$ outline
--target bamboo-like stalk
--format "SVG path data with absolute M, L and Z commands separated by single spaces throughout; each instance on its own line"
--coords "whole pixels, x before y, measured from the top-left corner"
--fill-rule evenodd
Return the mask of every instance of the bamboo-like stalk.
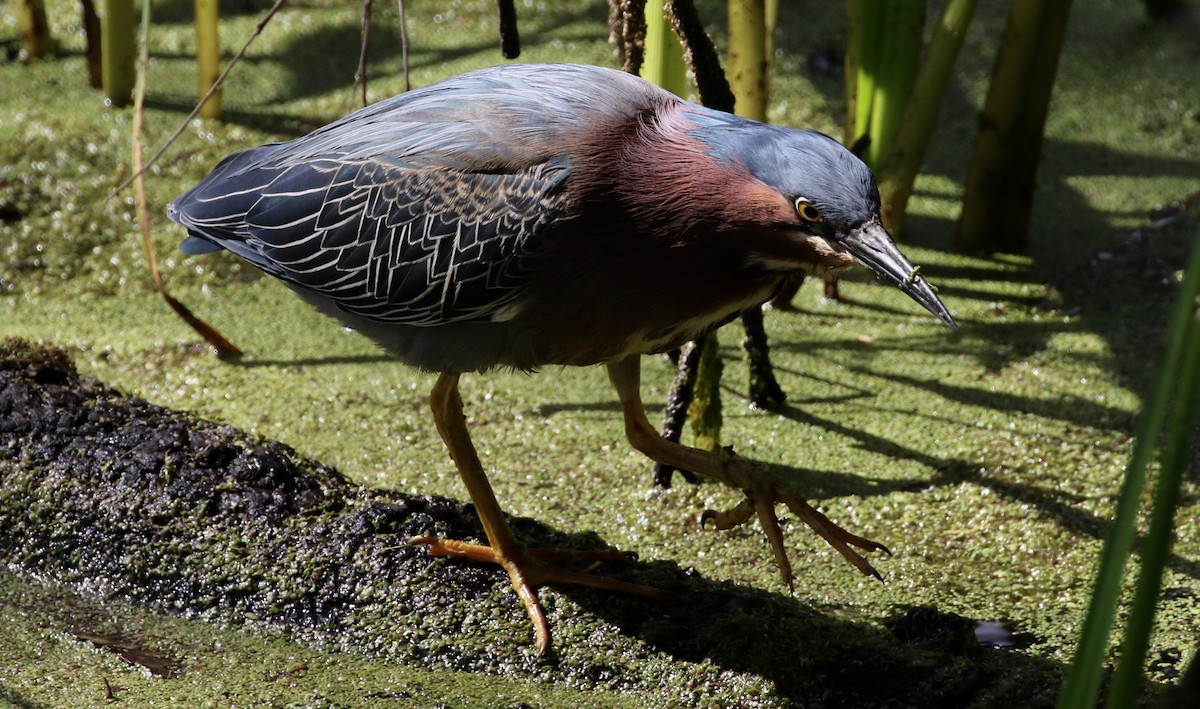
M 948 0 L 931 39 L 925 58 L 919 69 L 894 138 L 893 147 L 880 171 L 879 178 L 884 223 L 895 239 L 901 236 L 908 201 L 935 123 L 936 117 L 967 29 L 975 11 L 977 0 Z
M 880 169 L 891 149 L 897 128 L 909 98 L 920 60 L 926 4 L 922 1 L 908 0 L 887 4 L 883 41 L 876 67 L 877 79 L 872 99 L 869 127 L 871 141 L 867 148 L 865 162 L 875 170 Z
M 103 92 L 108 102 L 117 107 L 129 105 L 135 81 L 135 65 L 136 48 L 135 44 L 133 0 L 105 0 L 102 18 L 102 46 Z
M 764 90 L 765 102 L 769 109 L 772 92 L 772 73 L 776 47 L 776 38 L 779 16 L 779 0 L 766 0 L 765 4 L 764 27 L 764 58 L 765 62 L 764 71 Z M 766 119 L 766 114 L 764 114 L 764 122 Z
M 697 448 L 715 453 L 720 451 L 720 431 L 722 424 L 722 405 L 719 385 L 721 378 L 723 367 L 719 351 L 719 344 L 716 331 L 703 336 L 695 345 L 701 348 L 692 401 L 688 409 L 688 420 L 692 433 L 692 445 Z
M 227 65 L 208 94 L 200 98 L 199 102 L 183 120 L 172 134 L 140 169 L 134 169 L 134 174 L 128 178 L 113 190 L 112 196 L 118 194 L 133 183 L 135 179 L 156 162 L 184 131 L 193 119 L 198 115 L 201 108 L 212 92 L 219 89 L 228 75 L 245 54 L 251 44 L 262 32 L 271 19 L 275 16 L 287 0 L 275 0 L 271 7 L 257 24 L 249 37 Z
M 767 89 L 766 9 L 764 0 L 728 0 L 728 24 L 729 42 L 727 75 L 736 98 L 736 113 L 741 116 L 766 122 L 768 98 Z
M 969 165 L 962 211 L 958 224 L 954 245 L 960 250 L 971 251 L 992 250 L 997 242 L 997 227 L 1005 218 L 1003 212 L 1010 205 L 1003 197 L 1007 189 L 1004 183 L 1008 176 L 1008 167 L 1026 97 L 1027 83 L 1032 69 L 1044 0 L 1012 0 L 987 95 Z
M 857 54 L 859 62 L 856 76 L 854 126 L 852 132 L 854 138 L 849 142 L 852 144 L 869 131 L 876 87 L 879 77 L 880 65 L 880 46 L 882 42 L 886 16 L 886 4 L 881 2 L 867 2 L 867 0 L 857 0 L 861 9 L 859 13 L 858 32 L 854 35 L 858 45 Z
M 197 98 L 205 96 L 215 84 L 220 74 L 219 0 L 196 0 L 194 5 L 197 51 Z M 199 117 L 211 119 L 220 119 L 223 113 L 222 108 L 221 91 L 219 86 L 201 108 Z
M 682 46 L 666 15 L 665 0 L 647 0 L 645 7 L 646 30 L 644 60 L 639 72 L 641 77 L 681 97 L 686 97 L 688 93 L 688 84 Z
M 29 62 L 48 55 L 53 51 L 53 42 L 46 16 L 43 0 L 18 0 L 18 30 L 20 38 L 20 57 L 23 62 Z
M 776 46 L 776 33 L 778 25 L 779 11 L 779 4 L 780 0 L 766 0 L 765 5 L 765 15 L 764 19 L 765 29 L 765 48 L 766 60 L 768 67 L 768 96 L 769 94 L 769 83 L 770 79 L 769 72 L 774 58 Z
M 846 0 L 846 32 L 843 71 L 845 109 L 843 117 L 843 145 L 852 146 L 861 135 L 856 133 L 857 127 L 857 103 L 859 76 L 861 69 L 863 8 L 864 0 Z
M 1044 136 L 1044 131 L 1071 6 L 1071 0 L 1059 0 L 1043 4 L 1034 52 L 1025 89 L 1022 110 L 1016 126 L 1008 170 L 1004 180 L 1006 206 L 1003 210 L 1003 221 L 994 228 L 994 243 L 997 250 L 1015 253 L 1026 251 L 1036 187 L 1036 178 Z

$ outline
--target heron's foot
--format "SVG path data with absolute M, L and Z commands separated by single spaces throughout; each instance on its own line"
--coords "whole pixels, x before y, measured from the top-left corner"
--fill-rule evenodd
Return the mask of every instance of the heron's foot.
M 785 583 L 792 590 L 794 576 L 784 543 L 776 511 L 776 504 L 782 503 L 832 546 L 837 551 L 864 574 L 882 580 L 880 574 L 853 547 L 869 552 L 879 550 L 890 556 L 891 552 L 882 544 L 851 533 L 831 521 L 802 498 L 782 488 L 768 477 L 764 486 L 746 491 L 746 499 L 727 511 L 706 510 L 701 517 L 702 526 L 711 521 L 717 529 L 730 529 L 747 522 L 752 515 L 756 515 L 767 538 Z
M 622 561 L 636 558 L 635 554 L 614 549 L 594 550 L 579 550 L 548 548 L 523 548 L 514 553 L 504 553 L 490 546 L 426 535 L 408 539 L 410 545 L 424 545 L 432 556 L 452 557 L 499 565 L 507 572 L 534 625 L 535 645 L 540 655 L 549 649 L 551 642 L 549 624 L 535 591 L 536 587 L 548 584 L 571 584 L 636 595 L 656 600 L 664 600 L 668 595 L 659 588 L 590 574 L 603 561 Z M 584 564 L 585 568 L 579 572 L 559 565 L 565 563 Z

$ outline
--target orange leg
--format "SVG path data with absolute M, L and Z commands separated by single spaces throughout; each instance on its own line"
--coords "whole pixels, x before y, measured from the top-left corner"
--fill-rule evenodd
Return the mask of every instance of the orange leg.
M 852 546 L 868 551 L 880 550 L 891 554 L 883 545 L 848 532 L 832 522 L 803 499 L 786 489 L 777 478 L 748 463 L 686 446 L 663 439 L 646 418 L 640 395 L 640 357 L 632 356 L 608 364 L 609 377 L 620 398 L 625 420 L 626 435 L 633 447 L 659 463 L 694 472 L 746 491 L 749 500 L 724 513 L 706 512 L 702 520 L 714 520 L 719 528 L 726 529 L 746 522 L 752 513 L 756 514 L 769 541 L 785 583 L 791 588 L 793 580 L 793 572 L 787 556 L 775 508 L 777 502 L 785 505 L 864 574 L 880 578 L 878 573 Z
M 568 583 L 662 599 L 666 595 L 657 588 L 592 575 L 558 567 L 553 562 L 586 560 L 597 561 L 627 558 L 627 554 L 613 550 L 583 551 L 540 549 L 528 549 L 516 539 L 497 501 L 469 435 L 458 389 L 459 374 L 442 372 L 433 388 L 430 399 L 437 428 L 455 463 L 474 504 L 488 540 L 487 546 L 452 540 L 444 540 L 429 536 L 415 538 L 410 542 L 427 545 L 434 555 L 458 557 L 500 565 L 507 572 L 534 625 L 535 643 L 539 653 L 545 653 L 552 643 L 549 625 L 534 588 L 549 583 Z

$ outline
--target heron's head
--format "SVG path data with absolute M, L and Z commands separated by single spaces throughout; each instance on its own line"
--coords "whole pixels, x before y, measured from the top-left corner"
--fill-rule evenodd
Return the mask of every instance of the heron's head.
M 867 166 L 838 142 L 823 134 L 735 119 L 700 126 L 693 134 L 710 146 L 712 156 L 731 165 L 743 166 L 757 181 L 775 191 L 790 207 L 786 210 L 777 210 L 773 228 L 802 243 L 808 251 L 823 254 L 824 265 L 848 265 L 856 262 L 903 291 L 950 327 L 956 328 L 955 322 L 933 289 L 897 247 L 881 223 L 880 196 L 875 178 Z

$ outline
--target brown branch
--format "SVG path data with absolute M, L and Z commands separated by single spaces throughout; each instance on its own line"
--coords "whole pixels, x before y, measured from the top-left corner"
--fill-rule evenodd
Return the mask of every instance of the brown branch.
M 620 53 L 623 71 L 638 75 L 644 60 L 645 40 L 647 29 L 645 19 L 645 0 L 613 0 L 610 11 L 610 41 Z
M 735 105 L 735 98 L 721 65 L 719 56 L 712 40 L 705 31 L 694 4 L 693 0 L 667 0 L 665 4 L 673 28 L 681 40 L 685 61 L 695 77 L 700 101 L 704 106 L 718 110 L 732 113 Z
M 190 310 L 167 292 L 152 243 L 145 190 L 141 138 L 143 126 L 146 76 L 148 65 L 145 26 L 143 30 L 141 53 L 137 65 L 137 73 L 134 92 L 134 104 L 132 126 L 132 160 L 135 173 L 132 179 L 134 183 L 138 226 L 142 237 L 142 247 L 149 266 L 154 285 L 164 300 L 177 314 L 215 349 L 221 359 L 241 357 L 243 353 L 213 328 L 192 314 Z

